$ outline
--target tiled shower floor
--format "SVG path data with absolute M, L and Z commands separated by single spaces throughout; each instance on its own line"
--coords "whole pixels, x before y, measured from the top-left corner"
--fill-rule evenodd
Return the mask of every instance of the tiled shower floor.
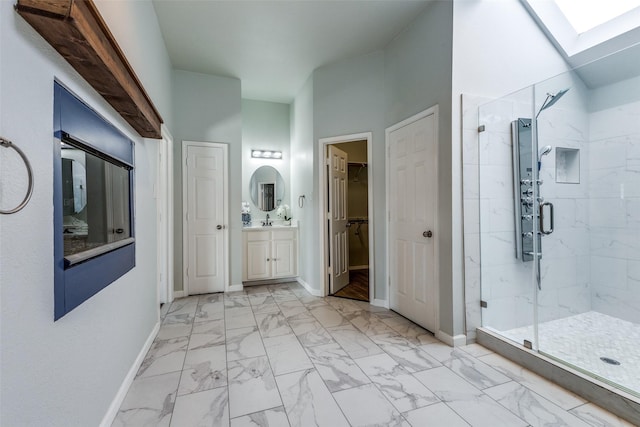
M 581 314 L 539 324 L 539 351 L 628 389 L 640 395 L 640 325 L 597 312 L 592 311 Z M 506 337 L 520 343 L 525 339 L 532 340 L 533 336 L 533 325 L 502 332 Z M 619 365 L 608 364 L 601 360 L 601 356 L 618 361 Z

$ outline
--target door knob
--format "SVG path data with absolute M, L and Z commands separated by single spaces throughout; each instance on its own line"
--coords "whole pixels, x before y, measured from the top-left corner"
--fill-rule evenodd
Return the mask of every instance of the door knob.
M 124 229 L 120 228 L 114 230 L 116 234 L 122 234 L 124 233 Z
M 427 230 L 429 231 L 424 231 L 423 233 L 423 237 L 427 238 L 431 238 L 433 234 L 431 230 Z
M 224 227 L 221 225 L 217 225 L 216 228 L 218 230 L 220 230 Z

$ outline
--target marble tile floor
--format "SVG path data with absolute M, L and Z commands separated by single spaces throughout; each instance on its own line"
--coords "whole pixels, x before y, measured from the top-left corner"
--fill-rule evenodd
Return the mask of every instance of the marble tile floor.
M 619 418 L 527 370 L 476 344 L 453 349 L 435 339 L 433 335 L 394 312 L 362 302 L 330 297 L 314 297 L 296 283 L 247 287 L 240 292 L 194 296 L 177 300 L 169 307 L 163 307 L 161 328 L 116 416 L 112 426 L 232 426 L 306 427 L 311 426 L 444 426 L 630 426 Z
M 628 389 L 633 392 L 640 393 L 640 351 L 638 347 L 640 340 L 640 325 L 594 311 L 590 311 L 568 317 L 542 323 L 539 325 L 540 351 L 573 366 L 591 373 L 596 376 Z M 532 325 L 502 332 L 507 337 L 521 344 L 525 338 L 531 341 L 534 334 Z M 600 357 L 616 360 L 619 364 L 605 363 Z

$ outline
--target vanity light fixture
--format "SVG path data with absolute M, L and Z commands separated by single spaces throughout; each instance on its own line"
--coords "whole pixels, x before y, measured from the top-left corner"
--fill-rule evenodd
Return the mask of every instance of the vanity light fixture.
M 251 153 L 251 157 L 254 158 L 275 159 L 282 159 L 282 152 L 280 151 L 268 150 L 252 150 Z

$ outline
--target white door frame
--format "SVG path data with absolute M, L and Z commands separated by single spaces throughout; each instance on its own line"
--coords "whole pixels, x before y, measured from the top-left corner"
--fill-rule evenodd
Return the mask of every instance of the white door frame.
M 436 133 L 439 139 L 439 108 L 437 104 L 419 113 L 389 127 L 385 131 L 385 168 L 386 174 L 385 193 L 385 214 L 389 222 L 391 207 L 389 203 L 390 197 L 390 138 L 390 134 L 394 131 L 433 114 L 435 117 Z M 436 299 L 434 306 L 436 325 L 434 334 L 440 334 L 440 300 L 439 259 L 440 245 L 436 241 L 434 257 L 434 265 L 435 269 L 434 274 L 436 285 L 435 293 Z M 388 223 L 385 231 L 387 244 L 385 248 L 385 256 L 386 270 L 388 275 L 387 286 L 387 302 L 390 303 L 390 238 L 390 228 Z M 440 232 L 439 225 L 439 212 L 436 208 L 433 229 L 436 234 L 436 239 L 439 239 Z M 435 185 L 435 199 L 438 204 L 439 190 L 439 185 Z M 438 161 L 436 161 L 435 172 L 435 176 L 438 177 Z M 436 141 L 436 154 L 439 153 L 439 141 Z
M 223 264 L 224 270 L 223 275 L 225 284 L 224 287 L 227 292 L 230 286 L 229 277 L 229 188 L 228 153 L 229 151 L 228 144 L 224 143 L 206 142 L 190 141 L 182 140 L 182 179 L 183 183 L 182 212 L 183 248 L 182 246 L 183 258 L 183 287 L 184 297 L 189 296 L 188 282 L 186 273 L 188 264 L 187 255 L 188 242 L 187 223 L 187 198 L 188 194 L 187 189 L 188 184 L 186 163 L 187 157 L 187 148 L 190 146 L 205 147 L 217 147 L 223 149 L 223 175 L 224 179 L 223 192 L 223 257 L 224 255 Z
M 327 149 L 327 145 L 366 140 L 367 146 L 367 160 L 369 167 L 367 168 L 368 178 L 368 227 L 369 249 L 369 299 L 371 304 L 377 305 L 384 305 L 382 301 L 374 304 L 375 288 L 374 261 L 374 229 L 373 200 L 372 141 L 373 137 L 372 132 L 361 133 L 324 138 L 319 139 L 318 149 L 319 183 L 318 200 L 320 201 L 319 206 L 319 218 L 321 225 L 319 228 L 319 242 L 321 242 L 321 254 L 320 252 L 321 265 L 320 269 L 321 275 L 321 288 L 322 296 L 327 296 L 329 293 L 329 284 L 327 279 L 328 243 L 327 237 L 328 231 L 326 217 L 327 205 L 327 197 L 326 184 L 328 179 L 326 167 Z
M 174 231 L 173 220 L 174 216 L 173 205 L 173 138 L 164 124 L 160 127 L 162 139 L 159 141 L 156 174 L 155 195 L 157 206 L 157 268 L 158 300 L 159 304 L 170 303 L 174 300 Z

